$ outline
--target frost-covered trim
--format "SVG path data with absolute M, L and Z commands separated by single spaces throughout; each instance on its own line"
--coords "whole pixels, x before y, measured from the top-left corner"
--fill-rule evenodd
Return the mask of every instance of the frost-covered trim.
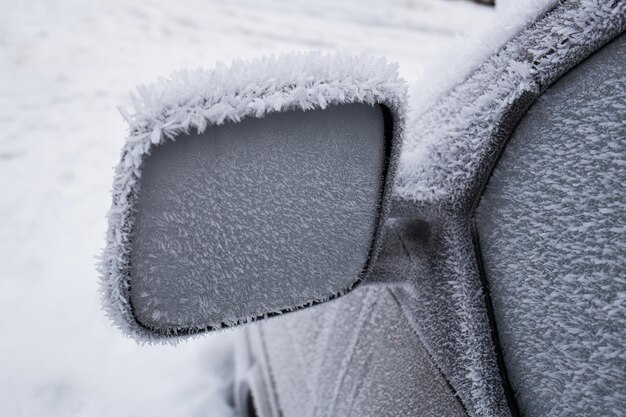
M 162 334 L 141 325 L 133 315 L 129 294 L 130 251 L 136 196 L 139 188 L 142 164 L 153 147 L 174 139 L 177 135 L 194 131 L 201 133 L 210 126 L 239 121 L 250 117 L 261 118 L 270 113 L 297 110 L 325 109 L 329 106 L 350 103 L 380 104 L 389 110 L 393 119 L 392 154 L 382 204 L 381 221 L 385 218 L 403 131 L 406 89 L 405 82 L 399 78 L 397 65 L 387 64 L 385 60 L 368 55 L 324 54 L 312 52 L 308 53 L 294 53 L 245 61 L 238 60 L 228 67 L 222 64 L 211 70 L 181 71 L 147 86 L 139 86 L 137 95 L 132 95 L 133 110 L 119 110 L 130 125 L 130 134 L 122 150 L 121 158 L 114 175 L 112 206 L 108 215 L 108 233 L 100 264 L 102 301 L 107 315 L 122 332 L 142 343 L 160 341 L 175 342 L 180 339 L 171 336 L 185 336 L 255 320 L 261 317 L 249 317 L 203 326 L 168 331 Z M 286 306 L 263 315 L 280 314 L 339 296 L 351 289 L 347 288 L 339 293 L 296 306 Z M 374 253 L 380 244 L 376 235 Z
M 420 203 L 460 204 L 472 190 L 478 172 L 494 150 L 492 146 L 504 114 L 511 108 L 511 104 L 528 94 L 538 95 L 562 75 L 626 28 L 626 1 L 578 0 L 563 1 L 505 45 L 452 90 L 420 113 L 412 115 L 408 126 L 396 184 L 396 196 L 401 200 Z M 419 90 L 419 82 L 412 90 Z

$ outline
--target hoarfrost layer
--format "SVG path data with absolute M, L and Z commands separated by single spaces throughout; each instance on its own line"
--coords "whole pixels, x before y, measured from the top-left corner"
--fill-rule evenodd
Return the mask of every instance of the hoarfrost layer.
M 236 61 L 229 68 L 222 64 L 213 70 L 182 71 L 148 86 L 142 86 L 133 98 L 134 107 L 132 112 L 120 110 L 130 124 L 130 134 L 122 152 L 121 161 L 116 169 L 113 188 L 113 203 L 109 215 L 109 228 L 101 265 L 103 302 L 108 315 L 125 334 L 136 336 L 139 341 L 168 340 L 162 336 L 148 330 L 137 323 L 133 315 L 129 300 L 130 244 L 132 232 L 134 207 L 143 161 L 152 148 L 168 140 L 174 140 L 178 134 L 192 131 L 203 132 L 208 126 L 239 121 L 247 117 L 260 117 L 277 111 L 323 109 L 330 105 L 349 103 L 381 104 L 388 108 L 394 119 L 393 142 L 400 143 L 404 122 L 405 83 L 398 76 L 397 66 L 387 64 L 384 59 L 371 56 L 331 55 L 312 52 L 304 54 L 295 53 L 249 61 Z M 255 319 L 251 317 L 234 322 L 216 323 L 200 328 L 191 329 L 193 333 L 206 329 L 232 325 Z

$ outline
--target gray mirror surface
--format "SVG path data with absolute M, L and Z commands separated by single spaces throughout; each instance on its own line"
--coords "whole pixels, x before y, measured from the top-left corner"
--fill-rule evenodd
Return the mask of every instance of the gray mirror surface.
M 204 133 L 184 135 L 155 148 L 143 164 L 132 238 L 130 293 L 134 315 L 142 325 L 159 330 L 210 327 L 229 324 L 325 299 L 347 289 L 361 277 L 368 264 L 379 221 L 382 190 L 386 168 L 385 116 L 382 107 L 362 104 L 347 104 L 322 110 L 275 113 L 260 119 L 250 118 L 237 123 L 209 127 Z

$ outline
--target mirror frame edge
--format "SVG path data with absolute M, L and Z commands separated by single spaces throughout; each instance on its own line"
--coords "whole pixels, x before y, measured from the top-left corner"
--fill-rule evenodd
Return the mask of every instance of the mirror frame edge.
M 196 78 L 190 81 L 192 73 L 184 72 L 175 74 L 170 78 L 140 89 L 141 102 L 135 97 L 135 111 L 132 115 L 120 110 L 130 125 L 130 133 L 122 150 L 120 161 L 115 170 L 112 203 L 108 216 L 107 243 L 99 259 L 100 289 L 103 308 L 115 327 L 139 343 L 176 343 L 183 338 L 234 326 L 301 309 L 337 298 L 349 292 L 362 282 L 370 272 L 380 249 L 383 225 L 390 212 L 394 184 L 406 120 L 406 82 L 398 76 L 397 65 L 369 55 L 322 54 L 313 52 L 306 54 L 291 53 L 275 57 L 267 57 L 248 62 L 238 60 L 229 67 L 219 67 L 215 70 L 195 73 Z M 248 117 L 261 118 L 270 113 L 287 111 L 324 109 L 330 106 L 353 103 L 380 105 L 383 112 L 386 158 L 384 180 L 381 185 L 381 203 L 366 266 L 350 287 L 322 300 L 312 300 L 305 304 L 230 323 L 162 330 L 144 326 L 134 314 L 130 300 L 130 254 L 135 205 L 140 184 L 142 164 L 153 147 L 176 138 L 180 133 L 202 132 L 209 126 L 240 121 Z M 206 87 L 197 95 L 187 92 L 187 101 L 181 104 L 175 92 L 182 82 L 191 87 Z M 282 83 L 276 83 L 268 90 L 266 81 L 280 79 L 285 65 L 300 70 L 291 72 L 300 76 L 295 80 L 285 76 Z M 210 86 L 220 82 L 231 89 L 218 96 L 210 96 Z

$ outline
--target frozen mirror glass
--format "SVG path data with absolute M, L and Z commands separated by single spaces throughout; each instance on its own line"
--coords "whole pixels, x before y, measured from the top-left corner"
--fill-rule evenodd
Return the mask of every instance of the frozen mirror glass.
M 149 329 L 166 332 L 219 327 L 290 310 L 318 301 L 324 301 L 350 288 L 367 273 L 381 223 L 381 205 L 389 159 L 389 117 L 384 107 L 357 103 L 307 111 L 294 110 L 212 127 L 200 134 L 181 135 L 154 148 L 143 163 L 132 231 L 130 261 L 130 305 L 138 322 Z

